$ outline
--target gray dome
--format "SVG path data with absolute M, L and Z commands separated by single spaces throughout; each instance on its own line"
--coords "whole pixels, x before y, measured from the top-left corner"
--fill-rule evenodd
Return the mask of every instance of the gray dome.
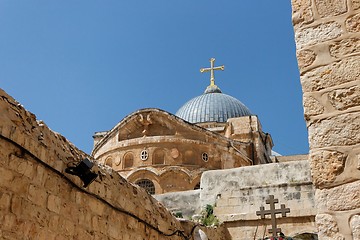
M 177 111 L 175 115 L 191 123 L 218 122 L 222 123 L 227 121 L 228 118 L 231 118 L 245 116 L 249 116 L 253 114 L 250 111 L 245 105 L 235 98 L 231 96 L 221 93 L 220 89 L 215 85 L 215 89 L 209 89 L 209 86 L 203 95 L 201 95 L 192 99 L 186 103 Z

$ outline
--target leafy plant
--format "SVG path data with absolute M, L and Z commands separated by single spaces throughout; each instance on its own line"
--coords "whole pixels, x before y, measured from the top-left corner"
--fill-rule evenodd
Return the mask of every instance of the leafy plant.
M 201 215 L 200 221 L 203 225 L 208 226 L 215 226 L 219 225 L 219 221 L 217 217 L 214 215 L 213 211 L 214 207 L 212 205 L 208 204 L 207 204 L 202 212 L 202 217 Z
M 183 216 L 182 212 L 176 212 L 172 214 L 177 218 L 183 218 Z

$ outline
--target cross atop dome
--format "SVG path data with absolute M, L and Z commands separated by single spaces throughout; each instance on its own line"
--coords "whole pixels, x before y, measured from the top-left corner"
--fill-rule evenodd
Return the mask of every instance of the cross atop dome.
M 210 79 L 210 86 L 214 86 L 215 84 L 214 71 L 217 70 L 222 70 L 223 72 L 224 68 L 224 65 L 218 66 L 219 67 L 214 67 L 215 58 L 211 58 L 210 61 L 210 66 L 211 64 L 210 68 L 201 68 L 200 71 L 201 73 L 205 72 L 209 72 L 209 70 L 211 74 Z
M 201 73 L 206 72 L 210 72 L 210 84 L 205 91 L 205 93 L 212 93 L 216 92 L 221 93 L 221 90 L 215 85 L 215 81 L 214 72 L 216 70 L 224 70 L 224 65 L 218 66 L 219 67 L 214 67 L 215 58 L 211 58 L 210 61 L 210 68 L 201 68 L 200 71 Z

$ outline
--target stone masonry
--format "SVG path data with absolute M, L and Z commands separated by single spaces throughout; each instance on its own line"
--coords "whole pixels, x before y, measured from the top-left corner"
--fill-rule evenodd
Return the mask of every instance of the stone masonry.
M 309 134 L 311 172 L 316 191 L 317 214 L 316 221 L 319 232 L 319 239 L 360 239 L 360 126 L 360 0 L 292 0 L 293 20 L 298 62 L 303 93 L 304 112 Z
M 255 213 L 263 206 L 268 208 L 265 203 L 269 195 L 273 195 L 281 204 L 285 204 L 291 210 L 285 219 L 278 216 L 279 226 L 286 235 L 291 236 L 296 236 L 300 234 L 316 234 L 315 217 L 316 213 L 314 197 L 314 187 L 311 181 L 308 160 L 301 161 L 295 161 L 237 168 L 222 170 L 212 170 L 204 172 L 201 179 L 201 189 L 197 190 L 174 193 L 168 193 L 154 196 L 160 201 L 169 209 L 174 212 L 181 212 L 185 218 L 189 218 L 194 217 L 202 211 L 207 204 L 214 206 L 214 212 L 218 219 L 223 222 L 233 240 L 254 239 L 260 239 L 265 235 L 269 236 L 267 230 L 272 227 L 269 219 L 261 220 Z
M 106 239 L 110 240 L 119 239 L 145 240 L 176 239 L 193 239 L 200 230 L 194 227 L 193 223 L 179 221 L 143 189 L 128 182 L 109 168 L 96 164 L 91 170 L 99 174 L 98 178 L 85 189 L 78 177 L 65 173 L 66 166 L 70 163 L 78 162 L 85 157 L 89 157 L 74 146 L 61 135 L 52 131 L 41 121 L 36 120 L 35 115 L 25 110 L 24 107 L 0 89 L 0 239 L 34 239 L 38 240 L 87 239 Z M 213 240 L 226 240 L 226 235 L 223 230 L 215 231 L 201 228 Z

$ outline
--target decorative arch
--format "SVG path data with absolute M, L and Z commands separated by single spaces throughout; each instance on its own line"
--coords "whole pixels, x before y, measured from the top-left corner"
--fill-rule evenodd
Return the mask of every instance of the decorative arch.
M 110 156 L 106 158 L 104 164 L 110 167 L 113 167 L 113 158 Z
M 164 172 L 159 176 L 160 182 L 160 184 L 163 188 L 164 192 L 173 192 L 178 191 L 191 190 L 193 189 L 191 185 L 191 176 L 186 172 L 181 169 L 166 169 L 168 170 Z M 178 179 L 182 179 L 182 181 L 178 181 Z
M 155 187 L 155 194 L 158 194 L 163 193 L 162 188 L 162 187 L 159 183 L 159 179 L 157 174 L 153 171 L 151 171 L 147 169 L 137 169 L 139 170 L 132 171 L 127 177 L 127 179 L 128 181 L 136 184 L 138 181 L 142 179 L 146 179 L 151 180 Z
M 151 180 L 147 179 L 142 179 L 138 180 L 134 183 L 141 187 L 145 189 L 148 193 L 152 195 L 155 194 L 155 186 L 153 182 Z
M 129 168 L 133 167 L 134 163 L 134 154 L 132 152 L 129 152 L 125 153 L 125 154 L 123 158 L 124 160 L 123 168 Z

